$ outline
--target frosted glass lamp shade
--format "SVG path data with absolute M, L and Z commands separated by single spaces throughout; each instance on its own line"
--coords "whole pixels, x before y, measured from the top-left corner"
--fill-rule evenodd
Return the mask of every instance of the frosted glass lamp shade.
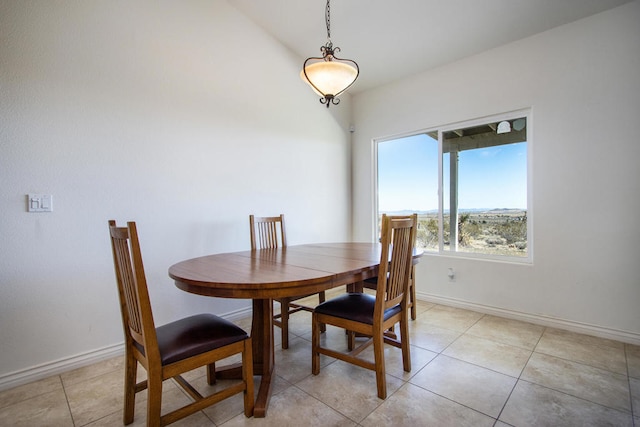
M 324 97 L 329 96 L 335 97 L 345 91 L 356 79 L 358 75 L 358 69 L 349 63 L 334 61 L 326 61 L 322 60 L 305 66 L 301 73 L 301 78 L 308 83 L 317 94 Z

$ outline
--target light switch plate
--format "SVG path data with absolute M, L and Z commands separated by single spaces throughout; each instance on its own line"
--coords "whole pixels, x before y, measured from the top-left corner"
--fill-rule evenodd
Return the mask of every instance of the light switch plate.
M 42 194 L 34 194 L 32 193 L 27 195 L 27 208 L 28 212 L 52 212 L 53 208 L 52 201 L 52 195 Z

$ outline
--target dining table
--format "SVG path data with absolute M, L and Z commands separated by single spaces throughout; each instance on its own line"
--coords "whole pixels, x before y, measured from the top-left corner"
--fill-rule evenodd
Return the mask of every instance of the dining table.
M 252 322 L 251 329 L 254 375 L 261 376 L 254 409 L 254 417 L 265 417 L 275 376 L 275 362 L 273 322 L 273 298 L 307 295 L 346 285 L 352 289 L 363 289 L 358 284 L 367 279 L 377 277 L 381 254 L 381 243 L 343 242 L 294 245 L 272 249 L 261 249 L 209 255 L 185 260 L 172 265 L 168 272 L 178 288 L 189 293 L 213 297 L 247 299 L 252 299 Z M 241 364 L 234 364 L 226 367 L 216 367 L 216 378 L 241 378 Z M 414 263 L 418 262 L 423 251 L 414 250 Z

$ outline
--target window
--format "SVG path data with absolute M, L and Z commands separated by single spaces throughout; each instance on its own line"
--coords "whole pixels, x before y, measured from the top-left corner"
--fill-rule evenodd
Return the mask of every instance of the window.
M 419 225 L 417 235 L 417 246 L 433 251 L 439 249 L 438 184 L 438 139 L 425 133 L 421 133 L 406 137 L 385 141 L 378 143 L 378 236 L 380 231 L 380 222 L 382 213 L 397 215 L 408 214 L 415 212 L 419 214 Z
M 379 219 L 383 213 L 398 215 L 416 212 L 419 216 L 417 245 L 427 251 L 445 254 L 530 261 L 530 218 L 528 198 L 528 112 L 519 112 L 430 130 L 391 139 L 377 141 L 377 211 Z

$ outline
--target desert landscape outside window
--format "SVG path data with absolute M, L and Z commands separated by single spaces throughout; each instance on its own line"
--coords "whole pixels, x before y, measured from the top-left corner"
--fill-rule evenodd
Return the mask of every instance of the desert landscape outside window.
M 416 212 L 419 216 L 417 245 L 426 251 L 447 254 L 508 260 L 530 261 L 530 212 L 528 188 L 528 134 L 529 116 L 527 112 L 518 112 L 439 128 L 377 142 L 377 213 L 380 220 L 382 213 L 398 215 Z

